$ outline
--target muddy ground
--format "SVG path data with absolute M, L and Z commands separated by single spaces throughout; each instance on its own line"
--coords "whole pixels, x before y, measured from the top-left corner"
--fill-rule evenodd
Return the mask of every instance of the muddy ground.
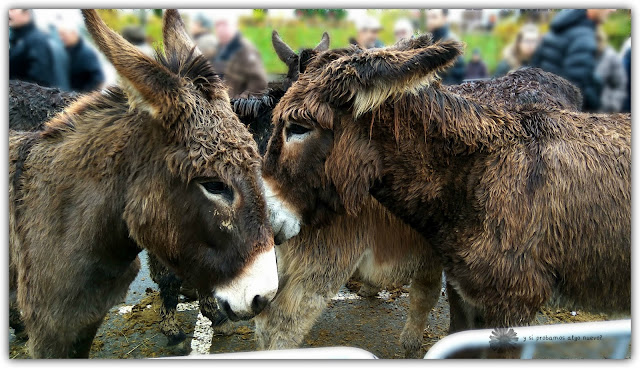
M 231 336 L 213 336 L 209 321 L 199 314 L 196 301 L 189 301 L 181 297 L 178 315 L 181 325 L 188 337 L 183 343 L 169 347 L 165 336 L 160 332 L 158 311 L 160 303 L 156 286 L 150 279 L 146 265 L 146 256 L 141 256 L 143 268 L 131 287 L 124 302 L 112 308 L 98 332 L 89 357 L 97 359 L 145 358 L 199 354 L 255 351 L 254 326 L 251 321 L 237 323 Z M 374 298 L 361 298 L 355 294 L 359 285 L 352 282 L 340 290 L 304 340 L 303 347 L 348 346 L 362 348 L 381 358 L 403 358 L 402 351 L 398 341 L 405 321 L 409 300 L 406 287 L 389 291 L 383 290 Z M 601 358 L 607 356 L 613 348 L 611 343 L 580 342 L 574 343 L 570 351 L 551 345 L 539 350 L 534 358 Z M 443 289 L 438 303 L 429 315 L 428 326 L 424 332 L 423 353 L 447 333 L 449 314 L 448 302 Z M 607 316 L 557 309 L 546 308 L 537 315 L 536 324 L 564 323 L 605 320 Z M 10 329 L 10 358 L 28 358 L 24 341 L 18 341 Z

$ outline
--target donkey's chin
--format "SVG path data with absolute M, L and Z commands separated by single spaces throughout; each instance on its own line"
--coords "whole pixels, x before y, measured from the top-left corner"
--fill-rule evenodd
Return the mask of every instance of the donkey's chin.
M 261 253 L 255 257 L 254 261 L 247 266 L 240 275 L 227 284 L 216 288 L 214 295 L 220 308 L 227 316 L 231 321 L 245 320 L 250 319 L 261 312 L 276 295 L 278 288 L 278 278 L 275 251 L 273 245 L 268 251 Z
M 297 235 L 300 231 L 302 224 L 301 217 L 289 209 L 287 205 L 276 196 L 269 184 L 265 180 L 264 184 L 266 201 L 269 213 L 270 222 L 273 230 L 275 244 L 280 244 Z

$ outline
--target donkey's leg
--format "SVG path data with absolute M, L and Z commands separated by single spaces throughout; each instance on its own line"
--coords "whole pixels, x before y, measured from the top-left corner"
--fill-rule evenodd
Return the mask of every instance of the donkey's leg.
M 257 349 L 262 350 L 271 350 L 297 348 L 302 344 L 303 340 L 325 308 L 330 298 L 314 291 L 315 285 L 309 285 L 302 283 L 292 283 L 284 286 L 283 290 L 274 299 L 255 319 L 256 327 L 255 333 L 257 342 Z M 339 290 L 340 284 L 333 288 L 333 295 Z M 345 278 L 342 283 L 346 282 Z
M 455 288 L 447 281 L 446 290 L 449 303 L 450 321 L 448 334 L 474 329 L 484 328 L 484 315 L 481 309 L 474 306 L 466 302 Z M 465 359 L 480 358 L 486 355 L 485 349 L 468 349 L 450 356 L 454 359 Z
M 178 344 L 186 339 L 186 335 L 179 325 L 177 320 L 176 313 L 179 293 L 182 281 L 153 255 L 148 254 L 148 261 L 151 279 L 158 284 L 161 299 L 160 316 L 161 320 L 160 325 L 161 332 L 166 336 L 168 340 L 167 345 L 170 346 Z
M 435 264 L 427 264 L 423 266 L 424 272 L 418 274 L 413 278 L 409 293 L 410 301 L 408 317 L 405 325 L 400 337 L 400 343 L 404 350 L 405 358 L 420 359 L 423 337 L 423 333 L 427 323 L 428 316 L 431 310 L 436 304 L 440 294 L 442 269 L 440 265 Z
M 10 327 L 14 329 L 14 333 L 17 339 L 22 340 L 26 340 L 28 337 L 26 332 L 24 323 L 21 316 L 17 303 L 17 299 L 16 290 L 12 290 L 10 293 L 9 321 Z
M 55 291 L 42 292 L 43 288 L 32 288 L 29 297 L 21 305 L 32 313 L 26 313 L 24 319 L 29 335 L 28 347 L 31 356 L 36 359 L 49 358 L 77 358 L 88 357 L 92 342 L 97 330 L 110 309 L 124 298 L 131 283 L 135 278 L 140 268 L 140 262 L 137 256 L 132 261 L 120 263 L 114 268 L 112 263 L 104 267 L 105 263 L 101 261 L 74 264 L 75 268 L 69 267 L 74 272 L 71 276 L 57 279 L 58 284 L 52 283 L 48 285 Z M 93 278 L 85 278 L 85 283 L 77 284 L 88 274 L 93 274 Z M 70 289 L 69 286 L 77 292 L 70 295 L 63 292 Z M 42 284 L 42 280 L 37 280 L 36 284 Z M 59 286 L 65 281 L 70 284 Z M 105 282 L 95 282 L 96 279 Z
M 92 343 L 97 331 L 101 324 L 104 318 L 104 315 L 100 320 L 100 321 L 90 325 L 82 329 L 78 334 L 73 346 L 73 358 L 88 358 L 91 349 Z
M 267 307 L 255 318 L 256 328 L 255 333 L 258 349 L 265 350 L 295 348 L 302 344 L 303 340 L 325 308 L 328 302 L 347 281 L 353 272 L 362 251 L 355 248 L 361 245 L 349 244 L 351 248 L 342 250 L 340 256 L 332 257 L 331 253 L 336 250 L 321 240 L 312 235 L 308 241 L 302 238 L 279 247 L 278 253 L 278 265 L 280 280 L 280 285 L 277 295 Z M 324 251 L 331 262 L 318 260 L 309 250 L 314 250 L 320 253 Z M 335 247 L 340 245 L 331 245 Z

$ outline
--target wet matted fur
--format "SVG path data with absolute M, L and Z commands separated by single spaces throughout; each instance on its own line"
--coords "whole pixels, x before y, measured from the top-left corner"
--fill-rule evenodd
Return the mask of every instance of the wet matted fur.
M 234 279 L 255 256 L 273 247 L 260 177 L 260 157 L 248 131 L 232 112 L 226 91 L 207 63 L 181 35 L 186 34 L 177 11 L 166 11 L 164 22 L 164 53 L 156 61 L 143 55 L 106 26 L 93 10 L 84 10 L 88 30 L 123 78 L 124 88 L 115 87 L 83 96 L 46 124 L 43 131 L 32 133 L 10 132 L 10 281 L 14 308 L 17 303 L 29 335 L 29 350 L 32 357 L 87 357 L 94 335 L 108 309 L 122 299 L 139 268 L 138 254 L 143 246 L 180 276 L 200 288 L 207 289 Z M 199 186 L 210 181 L 221 181 L 240 199 L 233 205 L 212 205 Z
M 278 249 L 280 275 L 286 275 L 295 272 L 297 265 L 304 261 L 307 266 L 303 271 L 306 277 L 291 278 L 287 276 L 280 281 L 280 292 L 273 302 L 257 319 L 257 329 L 258 343 L 264 348 L 293 348 L 299 344 L 325 306 L 326 302 L 353 272 L 354 264 L 369 265 L 376 264 L 370 255 L 371 248 L 388 247 L 383 238 L 371 238 L 366 227 L 376 228 L 369 217 L 374 218 L 388 212 L 378 205 L 358 216 L 366 216 L 361 221 L 352 219 L 347 231 L 341 233 L 342 223 L 348 219 L 333 221 L 330 225 L 317 229 L 318 235 L 308 229 Z M 522 103 L 523 96 L 533 96 L 551 104 L 576 109 L 570 102 L 579 91 L 564 79 L 538 69 L 529 68 L 517 71 L 495 80 L 468 83 L 458 86 L 444 86 L 449 90 L 486 100 L 492 99 L 497 103 Z M 430 257 L 431 265 L 420 270 L 427 273 L 429 281 L 437 278 L 437 282 L 427 283 L 418 279 L 412 283 L 409 317 L 401 337 L 401 343 L 407 356 L 415 357 L 421 345 L 424 322 L 432 306 L 427 297 L 440 291 L 439 274 L 441 267 Z M 266 150 L 266 142 L 271 132 L 271 111 L 284 93 L 282 88 L 275 87 L 261 96 L 231 100 L 232 107 L 243 123 L 248 126 L 257 143 L 261 154 Z M 184 339 L 184 334 L 174 318 L 178 292 L 181 281 L 150 254 L 151 273 L 163 297 L 162 330 L 173 344 Z M 365 282 L 369 281 L 378 286 L 386 286 L 395 282 L 408 282 L 411 277 L 401 278 L 418 271 L 412 267 L 422 262 L 395 263 L 387 258 L 374 280 L 370 273 L 378 267 L 363 267 L 361 271 Z M 49 106 L 26 98 L 18 94 L 30 86 L 20 86 L 14 100 L 10 100 L 10 111 L 17 110 L 9 124 L 18 123 L 25 125 L 32 115 L 46 115 L 58 105 L 59 96 L 51 101 Z M 301 66 L 293 50 L 288 54 L 285 50 L 290 50 L 274 32 L 274 48 L 281 42 L 281 59 L 287 62 L 289 73 L 283 84 L 292 85 L 288 75 L 295 75 L 296 80 Z M 341 251 L 344 258 L 339 262 L 321 262 L 327 255 L 346 244 L 354 247 L 348 251 Z M 403 234 L 408 231 L 405 225 L 396 220 L 397 224 L 384 225 L 393 234 Z M 204 315 L 220 323 L 215 308 L 201 308 Z M 321 234 L 330 234 L 335 241 L 330 244 L 320 239 L 327 236 Z M 452 313 L 452 332 L 463 327 L 455 328 L 459 324 Z M 309 297 L 288 298 L 288 294 L 305 295 Z M 206 299 L 200 299 L 201 305 L 210 306 Z M 313 56 L 324 49 L 317 47 Z M 400 236 L 392 243 L 396 243 L 405 238 Z M 311 50 L 302 50 L 306 55 L 312 54 Z M 361 243 L 353 239 L 370 239 Z M 41 87 L 32 85 L 30 91 Z M 326 282 L 314 282 L 325 278 Z M 24 114 L 25 109 L 33 114 Z M 425 241 L 418 238 L 418 244 Z M 377 215 L 374 209 L 382 212 Z M 229 330 L 221 326 L 220 330 Z M 466 320 L 467 316 L 459 317 Z
M 307 225 L 321 224 L 341 213 L 357 214 L 369 194 L 419 232 L 434 246 L 450 281 L 466 302 L 482 310 L 487 327 L 511 326 L 529 323 L 543 304 L 556 302 L 575 308 L 613 313 L 630 311 L 630 115 L 583 114 L 540 103 L 492 104 L 448 92 L 440 86 L 436 72 L 448 67 L 462 51 L 462 44 L 447 40 L 415 49 L 332 50 L 318 56 L 287 92 L 274 111 L 274 130 L 265 159 L 265 178 Z

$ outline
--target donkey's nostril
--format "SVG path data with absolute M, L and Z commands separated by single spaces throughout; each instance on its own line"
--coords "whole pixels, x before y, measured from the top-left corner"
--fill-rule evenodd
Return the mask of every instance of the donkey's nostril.
M 253 299 L 252 304 L 252 310 L 256 315 L 260 313 L 267 305 L 270 301 L 268 299 L 260 295 L 256 295 Z

